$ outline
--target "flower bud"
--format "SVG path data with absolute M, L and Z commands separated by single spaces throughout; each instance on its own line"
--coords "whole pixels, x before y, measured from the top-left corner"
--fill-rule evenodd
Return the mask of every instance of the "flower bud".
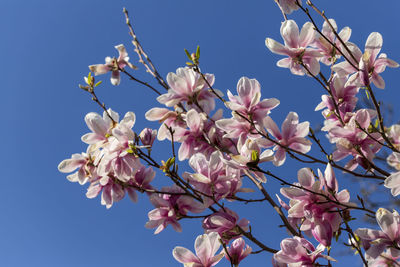
M 140 139 L 143 145 L 152 147 L 153 142 L 154 142 L 157 135 L 157 130 L 153 130 L 149 128 L 144 128 L 146 129 L 143 129 L 139 136 Z

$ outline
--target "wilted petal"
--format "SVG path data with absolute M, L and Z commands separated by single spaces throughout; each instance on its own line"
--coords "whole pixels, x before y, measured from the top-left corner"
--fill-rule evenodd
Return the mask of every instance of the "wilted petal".
M 106 73 L 112 69 L 107 65 L 103 64 L 97 64 L 95 65 L 90 65 L 89 67 L 90 71 L 94 73 L 94 75 L 101 75 Z

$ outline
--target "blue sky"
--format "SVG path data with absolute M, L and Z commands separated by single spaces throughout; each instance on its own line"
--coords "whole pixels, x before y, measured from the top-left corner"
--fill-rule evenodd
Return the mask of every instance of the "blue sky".
M 3 203 L 0 208 L 0 266 L 53 266 L 58 267 L 77 266 L 180 266 L 171 256 L 172 247 L 179 245 L 192 249 L 195 237 L 202 232 L 199 221 L 183 222 L 184 232 L 178 235 L 170 228 L 156 236 L 144 227 L 148 212 L 153 208 L 143 196 L 136 205 L 125 199 L 108 210 L 100 204 L 100 199 L 90 200 L 85 197 L 86 188 L 69 182 L 57 170 L 58 162 L 86 149 L 80 138 L 88 130 L 83 120 L 85 114 L 92 111 L 101 112 L 88 95 L 77 87 L 88 73 L 87 65 L 105 62 L 103 57 L 116 55 L 115 45 L 122 43 L 127 47 L 134 64 L 136 60 L 121 10 L 124 6 L 130 11 L 139 39 L 163 76 L 184 65 L 186 58 L 183 49 L 193 50 L 200 44 L 202 71 L 216 74 L 215 87 L 224 92 L 228 89 L 235 91 L 238 79 L 243 76 L 258 79 L 262 85 L 264 98 L 277 97 L 282 103 L 271 115 L 280 124 L 289 111 L 297 111 L 301 121 L 309 120 L 314 127 L 321 123 L 321 115 L 313 110 L 319 102 L 322 91 L 312 79 L 291 75 L 287 69 L 280 69 L 274 65 L 280 57 L 271 53 L 263 44 L 266 36 L 280 41 L 279 28 L 282 20 L 280 12 L 272 0 L 265 1 L 211 0 L 198 1 L 178 0 L 115 1 L 96 0 L 77 1 L 45 0 L 28 1 L 20 0 L 2 0 L 0 6 L 0 27 L 3 39 L 0 43 L 1 58 L 0 71 L 2 78 L 1 102 L 4 116 L 0 136 L 3 141 L 3 152 L 0 156 L 2 171 L 0 182 Z M 398 16 L 400 2 L 395 0 L 360 5 L 358 1 L 335 0 L 334 6 L 330 1 L 315 1 L 331 17 L 335 18 L 339 27 L 349 26 L 353 31 L 351 40 L 363 48 L 369 32 L 378 31 L 384 36 L 383 52 L 396 61 L 400 62 Z M 138 131 L 147 126 L 158 128 L 157 124 L 144 121 L 144 113 L 157 104 L 154 94 L 147 89 L 124 78 L 118 88 L 111 85 L 107 75 L 99 78 L 105 81 L 98 91 L 99 98 L 121 114 L 133 110 L 137 116 L 137 123 L 134 129 Z M 239 207 L 240 216 L 250 219 L 254 231 L 267 245 L 278 248 L 280 240 L 286 236 L 282 229 L 277 228 L 278 221 L 272 209 L 265 205 Z M 383 75 L 387 85 L 385 90 L 377 92 L 377 97 L 396 105 L 400 98 L 397 82 L 398 70 L 389 69 Z M 305 166 L 289 160 L 284 167 L 275 171 L 293 181 L 298 169 Z M 242 266 L 269 265 L 271 255 L 264 253 L 245 260 Z M 145 72 L 143 67 L 139 66 L 138 77 L 156 84 Z M 280 185 L 270 180 L 268 187 L 271 193 L 276 192 Z M 302 25 L 305 21 L 304 14 L 296 13 L 293 17 Z M 159 161 L 169 156 L 160 152 L 165 145 L 159 145 Z M 162 182 L 164 177 L 160 174 L 155 178 Z M 344 259 L 339 266 L 346 266 Z M 345 184 L 344 178 L 338 184 Z

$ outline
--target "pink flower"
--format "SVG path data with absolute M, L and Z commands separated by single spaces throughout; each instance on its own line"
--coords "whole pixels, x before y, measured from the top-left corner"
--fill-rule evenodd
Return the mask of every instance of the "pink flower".
M 275 257 L 272 257 L 271 262 L 273 267 L 287 267 L 289 266 L 285 263 L 282 263 L 275 260 Z
M 174 258 L 179 262 L 184 264 L 184 266 L 191 267 L 210 267 L 214 266 L 222 259 L 224 255 L 222 252 L 216 255 L 215 255 L 219 249 L 220 245 L 218 233 L 213 232 L 208 234 L 204 234 L 197 237 L 195 241 L 195 246 L 196 256 L 189 250 L 183 247 L 175 247 L 172 253 Z
M 261 95 L 261 87 L 259 83 L 256 79 L 250 79 L 246 77 L 242 77 L 238 82 L 237 87 L 238 96 L 234 95 L 228 90 L 228 95 L 230 102 L 225 103 L 230 109 L 239 113 L 251 120 L 257 122 L 261 122 L 263 118 L 269 114 L 271 110 L 279 105 L 279 100 L 275 98 L 267 99 L 260 101 Z
M 396 257 L 400 257 L 400 251 L 392 246 L 399 246 L 400 242 L 400 217 L 397 211 L 391 212 L 383 208 L 379 208 L 376 214 L 376 218 L 379 225 L 382 231 L 365 228 L 356 229 L 355 233 L 362 241 L 365 249 L 367 258 L 375 259 L 387 248 L 389 248 L 392 256 Z
M 124 198 L 125 194 L 125 190 L 124 190 L 123 186 L 116 182 L 114 176 L 113 178 L 111 174 L 109 175 L 100 176 L 92 180 L 90 186 L 89 186 L 86 194 L 87 198 L 95 198 L 102 191 L 101 198 L 101 204 L 106 206 L 108 210 L 114 203 L 119 201 Z
M 241 188 L 242 184 L 240 174 L 240 170 L 227 166 L 222 162 L 218 151 L 212 153 L 208 160 L 205 155 L 201 153 L 196 154 L 190 158 L 189 163 L 192 169 L 197 172 L 192 174 L 185 172 L 182 177 L 189 181 L 195 188 L 197 190 L 209 196 L 213 196 L 216 201 L 226 197 L 234 196 L 236 192 L 247 191 Z M 215 203 L 211 197 L 204 197 L 204 205 L 207 207 Z
M 234 168 L 249 170 L 249 164 L 257 164 L 262 163 L 268 161 L 272 161 L 274 158 L 273 151 L 269 149 L 264 150 L 262 153 L 260 147 L 269 147 L 274 144 L 270 141 L 263 138 L 253 139 L 248 139 L 241 143 L 243 139 L 239 139 L 237 146 L 239 154 L 237 155 L 231 155 L 231 160 L 226 163 Z M 261 172 L 256 171 L 252 171 L 255 177 L 261 182 L 265 183 L 266 181 L 265 175 Z M 253 159 L 254 155 L 256 155 L 256 159 Z
M 229 260 L 231 259 L 233 261 L 231 262 L 234 266 L 238 266 L 241 261 L 245 258 L 252 252 L 252 248 L 247 245 L 245 247 L 245 242 L 243 238 L 236 238 L 232 243 L 227 249 L 227 254 L 225 251 L 225 258 Z
M 153 188 L 150 184 L 150 183 L 154 178 L 156 173 L 155 172 L 151 167 L 147 168 L 145 166 L 141 166 L 136 172 L 133 178 L 127 182 L 126 190 L 130 198 L 133 202 L 137 202 L 137 195 L 136 191 L 139 190 L 137 191 L 143 192 L 144 190 L 153 189 Z
M 392 256 L 391 251 L 389 250 L 385 251 L 387 252 L 381 254 L 380 256 L 375 259 L 372 259 L 368 260 L 368 266 L 371 267 L 396 267 L 400 266 L 400 261 L 398 261 L 400 258 L 400 256 L 395 256 L 397 257 Z
M 341 55 L 339 51 L 335 48 L 323 37 L 317 32 L 315 32 L 316 36 L 315 37 L 315 41 L 313 44 L 323 56 L 320 60 L 323 63 L 327 65 L 331 65 L 336 58 L 340 58 Z M 325 20 L 321 31 L 324 36 L 333 43 L 340 49 L 344 51 L 343 45 L 336 37 L 336 36 L 327 22 Z M 349 39 L 351 35 L 351 29 L 348 27 L 344 27 L 338 34 L 342 41 L 346 43 Z M 337 25 L 334 19 L 329 19 L 329 21 L 337 33 Z
M 180 161 L 187 159 L 192 155 L 199 152 L 204 153 L 208 155 L 212 153 L 215 149 L 210 145 L 205 137 L 205 132 L 204 130 L 207 119 L 206 114 L 197 112 L 195 109 L 191 109 L 186 113 L 185 120 L 189 129 L 182 133 L 182 135 L 180 136 L 174 134 L 175 140 L 182 143 L 179 149 L 178 153 L 178 157 Z
M 232 113 L 233 118 L 227 119 L 222 119 L 218 120 L 215 124 L 218 128 L 224 132 L 223 138 L 228 138 L 234 140 L 239 139 L 239 141 L 238 142 L 243 144 L 248 138 L 252 138 L 252 139 L 260 137 L 258 133 L 251 133 L 255 131 L 252 128 L 252 126 L 248 121 L 237 114 L 233 112 Z
M 126 182 L 132 178 L 136 171 L 141 165 L 138 157 L 134 154 L 132 149 L 135 138 L 135 134 L 131 129 L 135 122 L 135 116 L 133 112 L 128 112 L 122 121 L 111 130 L 111 135 L 108 139 L 109 143 L 108 146 L 104 147 L 104 155 L 98 167 L 98 171 L 99 175 L 105 175 L 111 171 L 121 182 Z
M 332 168 L 329 163 L 323 175 L 319 169 L 318 172 L 319 180 L 315 180 L 314 175 L 309 168 L 303 168 L 298 171 L 298 177 L 299 183 L 295 184 L 305 189 L 302 189 L 297 187 L 281 188 L 281 194 L 290 199 L 288 210 L 290 221 L 301 224 L 300 229 L 308 234 L 312 234 L 314 238 L 324 245 L 329 247 L 334 232 L 338 231 L 341 221 L 340 215 L 336 212 L 338 208 L 343 208 L 342 206 L 328 201 L 330 199 L 345 204 L 350 205 L 349 201 L 350 197 L 349 192 L 345 190 L 338 192 L 338 183 Z M 325 195 L 325 197 L 320 195 Z
M 386 66 L 394 68 L 400 67 L 398 63 L 392 60 L 387 58 L 387 55 L 383 53 L 378 56 L 379 53 L 382 47 L 383 40 L 381 34 L 377 32 L 372 32 L 369 36 L 366 42 L 365 51 L 359 63 L 359 73 L 360 79 L 363 85 L 369 85 L 371 81 L 375 86 L 384 90 L 385 84 L 383 78 L 378 74 L 383 72 L 386 68 Z
M 248 220 L 243 218 L 239 222 L 239 216 L 233 211 L 225 207 L 225 210 L 221 209 L 217 212 L 211 215 L 204 219 L 203 224 L 203 228 L 208 232 L 217 232 L 224 241 L 228 242 L 233 238 L 240 236 L 240 232 L 237 228 L 237 226 L 241 227 L 243 230 L 247 231 L 249 222 Z
M 398 196 L 400 193 L 400 153 L 394 152 L 392 154 L 388 156 L 387 161 L 388 165 L 389 165 L 399 171 L 394 173 L 393 173 L 388 177 L 385 179 L 384 184 L 385 187 L 391 189 L 391 194 L 394 196 Z
M 283 10 L 285 14 L 290 14 L 294 11 L 298 10 L 299 8 L 299 7 L 296 2 L 296 0 L 278 0 L 279 3 Z M 299 4 L 301 5 L 302 4 L 301 0 L 299 0 Z
M 291 267 L 299 266 L 304 267 L 312 267 L 317 259 L 321 257 L 326 259 L 333 260 L 331 257 L 320 254 L 326 249 L 321 243 L 316 249 L 308 240 L 295 236 L 297 237 L 291 238 L 287 238 L 281 241 L 281 250 L 274 254 L 274 259 L 279 263 L 283 264 L 287 264 Z
M 352 85 L 346 85 L 347 79 L 346 77 L 342 77 L 335 74 L 332 79 L 330 83 L 330 89 L 333 96 L 327 95 L 322 95 L 322 101 L 315 109 L 316 111 L 321 109 L 326 108 L 322 113 L 324 117 L 328 120 L 335 121 L 339 124 L 339 120 L 336 116 L 332 116 L 335 111 L 336 113 L 335 105 L 333 101 L 334 100 L 339 110 L 339 114 L 342 119 L 346 117 L 346 113 L 353 111 L 356 106 L 358 99 L 354 96 L 359 92 L 359 87 Z
M 385 179 L 384 184 L 385 187 L 391 189 L 391 194 L 394 196 L 398 196 L 400 193 L 400 170 L 399 172 L 393 173 L 388 177 Z
M 376 140 L 380 141 L 382 138 L 379 133 L 373 132 L 368 134 L 364 132 L 367 131 L 372 119 L 376 114 L 373 110 L 361 109 L 354 113 L 346 113 L 351 116 L 345 126 L 339 125 L 332 127 L 329 131 L 329 135 L 331 143 L 336 143 L 336 149 L 333 154 L 333 160 L 337 161 L 341 160 L 349 155 L 353 156 L 353 159 L 348 162 L 345 168 L 353 170 L 359 165 L 366 169 L 370 168 L 368 161 L 372 162 L 375 155 L 382 147 Z M 364 155 L 365 156 L 360 155 L 359 151 Z M 360 150 L 356 150 L 356 146 Z M 360 129 L 361 126 L 364 130 Z
M 208 84 L 213 85 L 214 81 L 214 75 L 210 74 L 203 74 L 207 80 L 207 83 L 200 74 L 190 68 L 186 67 L 184 68 L 177 68 L 176 74 L 171 72 L 167 76 L 167 82 L 170 87 L 167 93 L 160 96 L 156 99 L 162 104 L 164 104 L 168 107 L 172 107 L 182 102 L 186 102 L 187 107 L 198 109 L 198 107 L 193 103 L 196 101 L 202 109 L 202 111 L 208 113 L 215 108 L 214 94 L 208 91 L 209 87 Z
M 176 231 L 181 232 L 182 230 L 180 225 L 178 221 L 180 219 L 189 212 L 198 213 L 202 212 L 205 208 L 204 205 L 198 202 L 191 197 L 184 194 L 184 190 L 179 187 L 175 185 L 172 187 L 164 187 L 161 191 L 165 192 L 169 192 L 172 194 L 153 194 L 150 198 L 151 203 L 157 208 L 148 213 L 149 220 L 144 227 L 149 228 L 156 228 L 154 233 L 157 234 L 164 230 L 169 223 Z
M 269 116 L 264 119 L 264 126 L 271 135 L 277 139 L 277 142 L 281 145 L 275 145 L 274 149 L 275 153 L 274 160 L 274 165 L 278 166 L 282 165 L 285 161 L 286 157 L 286 150 L 281 146 L 286 146 L 302 153 L 307 153 L 311 148 L 311 142 L 305 138 L 309 132 L 309 122 L 305 122 L 299 123 L 298 116 L 296 112 L 290 112 L 287 116 L 285 120 L 282 124 L 282 132 L 280 132 L 276 124 Z
M 151 147 L 154 142 L 157 135 L 157 130 L 155 130 L 148 128 L 146 128 L 142 130 L 142 131 L 139 135 L 140 141 L 141 139 L 142 144 L 148 147 Z
M 91 145 L 95 145 L 96 148 L 100 147 L 108 141 L 108 137 L 111 136 L 111 132 L 113 127 L 115 126 L 113 122 L 109 117 L 105 111 L 104 111 L 102 116 L 94 112 L 88 113 L 85 117 L 85 121 L 88 127 L 92 132 L 86 134 L 81 137 L 81 140 L 85 143 Z M 119 114 L 110 109 L 108 109 L 108 113 L 114 121 L 119 122 Z
M 308 72 L 301 66 L 302 62 L 313 75 L 317 75 L 320 70 L 318 59 L 322 55 L 318 51 L 312 48 L 307 47 L 314 42 L 314 34 L 315 36 L 313 25 L 309 22 L 305 23 L 300 33 L 296 22 L 292 20 L 286 20 L 282 25 L 280 31 L 285 43 L 285 46 L 267 37 L 265 42 L 270 51 L 276 54 L 289 56 L 286 58 L 282 59 L 277 62 L 277 66 L 285 68 L 290 68 L 291 72 L 296 75 L 303 75 Z
M 182 110 L 178 109 L 174 111 L 164 108 L 153 108 L 146 112 L 145 116 L 147 120 L 152 121 L 160 121 L 161 125 L 158 131 L 157 139 L 161 141 L 167 139 L 171 140 L 171 136 L 170 132 L 167 127 L 171 127 L 174 131 L 174 136 L 182 136 L 186 130 L 187 125 L 183 118 Z
M 400 150 L 400 125 L 396 124 L 391 126 L 389 131 L 388 132 L 388 137 L 393 145 L 399 150 Z
M 128 66 L 133 69 L 137 69 L 134 65 L 129 62 L 129 58 L 125 48 L 123 44 L 121 44 L 114 47 L 119 51 L 119 55 L 117 59 L 116 58 L 106 57 L 105 60 L 106 64 L 102 64 L 90 65 L 89 68 L 95 75 L 99 75 L 104 74 L 110 71 L 112 71 L 111 79 L 111 83 L 114 85 L 119 85 L 120 83 L 120 69 L 122 69 Z
M 377 88 L 384 89 L 385 87 L 385 83 L 383 79 L 379 74 L 385 70 L 387 66 L 394 68 L 400 67 L 398 63 L 392 60 L 387 58 L 387 55 L 383 53 L 378 56 L 379 53 L 382 47 L 383 41 L 381 34 L 377 32 L 372 32 L 368 37 L 365 46 L 365 51 L 363 55 L 359 48 L 353 44 L 348 45 L 357 61 L 352 60 L 353 65 L 358 65 L 359 71 L 358 71 L 347 61 L 339 63 L 333 66 L 332 70 L 342 76 L 356 72 L 356 73 L 350 76 L 348 83 L 364 86 L 370 85 L 370 82 L 374 83 Z
M 58 169 L 60 172 L 67 173 L 73 172 L 74 170 L 79 169 L 72 174 L 67 176 L 67 179 L 72 182 L 78 182 L 82 185 L 89 181 L 89 180 L 95 172 L 95 167 L 93 164 L 94 156 L 92 156 L 88 153 L 83 153 L 79 154 L 73 154 L 71 158 L 63 160 L 58 166 Z
M 386 162 L 387 160 L 387 164 L 399 171 L 400 171 L 400 153 L 394 152 L 388 156 Z

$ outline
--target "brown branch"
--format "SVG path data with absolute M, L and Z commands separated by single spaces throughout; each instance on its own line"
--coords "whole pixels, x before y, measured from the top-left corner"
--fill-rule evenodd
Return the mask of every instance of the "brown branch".
M 351 64 L 354 69 L 358 70 L 358 68 L 353 62 L 349 60 L 347 56 L 342 52 L 340 48 L 335 45 L 337 44 L 335 44 L 321 32 L 313 19 L 308 9 L 299 4 L 298 0 L 296 0 L 296 3 L 300 8 L 308 17 L 313 25 L 316 31 L 332 46 L 342 55 L 349 64 Z M 344 45 L 352 57 L 353 58 L 354 57 L 346 45 Z M 337 35 L 336 30 L 333 30 L 336 36 Z M 329 21 L 328 19 L 328 23 L 330 23 Z
M 277 253 L 278 251 L 278 250 L 268 247 L 261 242 L 252 235 L 251 232 L 247 232 L 242 229 L 241 227 L 237 226 L 237 227 L 241 234 L 251 241 L 256 244 L 265 251 L 267 251 L 273 253 Z
M 152 86 L 146 82 L 144 82 L 136 78 L 132 75 L 129 73 L 124 69 L 119 68 L 119 70 L 130 78 L 130 79 L 135 81 L 149 88 L 157 94 L 160 95 L 162 94 L 156 89 Z
M 158 72 L 151 60 L 145 52 L 139 41 L 131 24 L 127 9 L 123 7 L 123 12 L 125 16 L 126 20 L 126 25 L 127 25 L 129 29 L 129 33 L 133 39 L 132 43 L 135 47 L 135 51 L 138 55 L 139 59 L 139 62 L 143 64 L 148 72 L 157 80 L 159 84 L 165 88 L 166 90 L 170 89 L 168 85 L 161 76 Z
M 282 213 L 281 207 L 276 204 L 276 203 L 271 197 L 260 182 L 259 182 L 246 170 L 244 170 L 245 173 L 249 178 L 263 194 L 265 198 L 275 210 L 278 214 L 285 226 L 289 231 L 292 235 L 301 237 L 301 233 L 298 233 L 293 227 L 287 219 L 283 212 Z

